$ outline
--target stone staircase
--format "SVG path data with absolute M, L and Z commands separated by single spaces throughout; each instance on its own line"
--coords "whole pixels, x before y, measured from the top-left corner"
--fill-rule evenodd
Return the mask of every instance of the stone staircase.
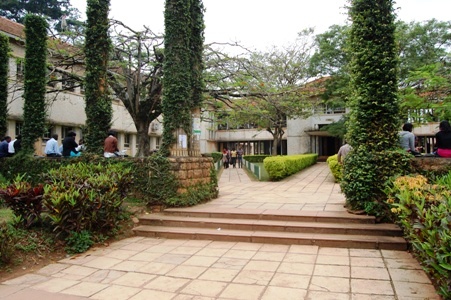
M 139 225 L 133 229 L 138 236 L 199 240 L 207 240 L 264 243 L 281 244 L 315 245 L 325 247 L 400 250 L 407 250 L 407 244 L 402 235 L 401 229 L 393 224 L 376 224 L 373 216 L 355 215 L 344 212 L 304 211 L 280 210 L 258 210 L 199 208 L 193 207 L 191 208 L 175 208 L 167 209 L 160 213 L 144 215 L 139 218 Z

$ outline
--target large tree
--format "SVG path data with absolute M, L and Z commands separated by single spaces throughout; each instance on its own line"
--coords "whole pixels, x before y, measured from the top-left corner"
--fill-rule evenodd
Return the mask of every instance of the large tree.
M 7 129 L 7 120 L 8 106 L 7 102 L 8 96 L 8 77 L 9 55 L 10 48 L 9 45 L 9 39 L 5 34 L 0 34 L 0 136 L 2 137 L 6 135 Z
M 47 38 L 47 33 L 48 25 L 45 19 L 36 15 L 27 15 L 25 19 L 25 33 L 27 42 L 25 52 L 24 92 L 23 94 L 24 102 L 23 112 L 24 122 L 22 140 L 22 147 L 27 152 L 34 152 L 34 142 L 45 132 L 45 125 L 46 107 L 45 103 L 46 85 Z
M 138 148 L 137 156 L 142 157 L 150 155 L 150 150 L 149 127 L 152 121 L 162 114 L 161 101 L 163 66 L 164 53 L 161 47 L 162 43 L 162 37 L 156 36 L 152 31 L 147 28 L 142 31 L 136 31 L 120 22 L 116 21 L 114 26 L 115 34 L 113 40 L 113 51 L 112 62 L 109 73 L 109 83 L 116 95 L 122 102 L 133 119 L 136 128 L 139 147 Z
M 207 78 L 222 77 L 222 80 L 216 80 L 217 88 L 210 90 L 210 94 L 220 102 L 215 104 L 218 120 L 222 116 L 228 116 L 222 120 L 235 127 L 251 124 L 262 130 L 269 132 L 273 137 L 272 154 L 277 156 L 277 151 L 285 131 L 287 119 L 307 116 L 312 113 L 310 109 L 316 101 L 310 92 L 318 90 L 316 84 L 305 85 L 309 79 L 309 64 L 313 46 L 312 39 L 313 29 L 306 29 L 300 33 L 297 39 L 293 44 L 280 48 L 275 47 L 267 52 L 250 54 L 248 59 L 238 58 L 234 60 L 225 61 L 227 68 L 223 68 L 224 63 L 218 65 L 215 72 L 210 72 Z
M 99 154 L 103 152 L 103 142 L 111 125 L 112 115 L 112 104 L 108 89 L 107 75 L 107 71 L 111 48 L 111 42 L 108 34 L 109 26 L 108 11 L 109 13 L 109 0 L 87 0 L 87 18 L 86 41 L 84 49 L 86 57 L 85 96 L 86 105 L 85 109 L 87 120 L 87 128 L 86 137 L 87 151 Z

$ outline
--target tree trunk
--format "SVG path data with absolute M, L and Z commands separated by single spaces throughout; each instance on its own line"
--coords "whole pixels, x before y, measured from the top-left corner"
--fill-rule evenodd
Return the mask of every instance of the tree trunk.
M 151 152 L 150 149 L 150 145 L 149 128 L 150 124 L 149 120 L 138 120 L 136 121 L 137 133 L 137 139 L 138 147 L 136 156 L 139 157 L 145 157 L 150 156 Z

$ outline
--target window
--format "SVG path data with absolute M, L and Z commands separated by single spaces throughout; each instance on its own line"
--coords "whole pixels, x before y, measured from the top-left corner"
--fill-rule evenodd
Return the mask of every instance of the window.
M 63 126 L 62 129 L 62 138 L 65 138 L 68 134 L 70 131 L 74 131 L 73 128 L 74 127 L 69 127 Z
M 52 135 L 52 127 L 49 127 L 43 135 L 42 138 L 45 142 L 46 141 L 50 139 Z
M 17 59 L 16 62 L 16 77 L 19 81 L 20 80 L 24 78 L 24 61 L 19 59 Z
M 156 139 L 156 146 L 155 147 L 157 150 L 160 149 L 160 140 L 161 140 L 158 136 Z
M 124 148 L 129 148 L 130 146 L 131 135 L 129 133 L 125 133 L 124 136 Z
M 22 134 L 23 122 L 20 122 L 16 121 L 15 131 L 15 135 L 17 136 Z

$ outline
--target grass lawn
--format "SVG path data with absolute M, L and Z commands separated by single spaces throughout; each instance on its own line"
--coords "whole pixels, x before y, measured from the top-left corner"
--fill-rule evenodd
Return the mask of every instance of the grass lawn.
M 13 215 L 13 213 L 10 209 L 6 208 L 0 208 L 0 223 L 5 222 L 6 222 L 12 219 Z

